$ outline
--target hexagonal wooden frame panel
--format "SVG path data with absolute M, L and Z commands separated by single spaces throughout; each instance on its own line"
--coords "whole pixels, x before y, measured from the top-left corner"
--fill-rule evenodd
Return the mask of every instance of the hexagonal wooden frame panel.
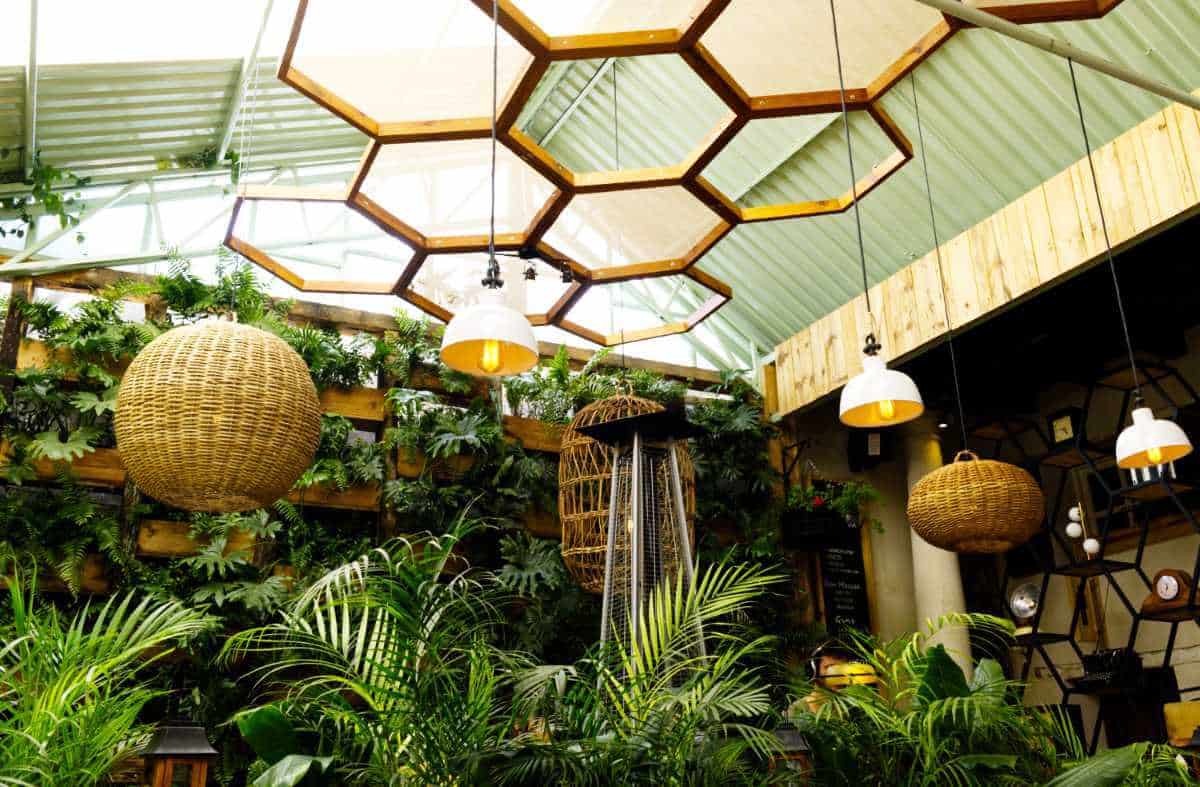
M 867 112 L 896 146 L 896 151 L 840 197 L 788 204 L 745 208 L 736 205 L 700 174 L 750 120 L 841 111 L 842 97 L 839 90 L 753 97 L 745 92 L 700 40 L 733 0 L 700 0 L 685 28 L 550 37 L 510 0 L 498 0 L 500 26 L 534 58 L 499 106 L 497 124 L 500 140 L 558 189 L 525 230 L 496 237 L 497 250 L 534 249 L 575 273 L 576 283 L 547 314 L 532 316 L 534 324 L 553 324 L 598 344 L 612 346 L 614 340 L 565 320 L 570 308 L 590 286 L 632 279 L 687 274 L 718 293 L 684 322 L 652 329 L 630 342 L 688 331 L 733 297 L 729 286 L 699 271 L 694 264 L 738 224 L 844 212 L 912 158 L 912 144 L 877 102 L 893 86 L 965 25 L 960 20 L 945 17 L 870 84 L 846 89 L 846 109 Z M 671 54 L 680 55 L 730 110 L 686 160 L 672 166 L 636 170 L 574 174 L 514 126 L 520 111 L 552 62 L 562 60 Z M 447 321 L 454 315 L 408 288 L 428 254 L 487 251 L 486 236 L 428 238 L 363 195 L 359 189 L 380 144 L 489 137 L 489 117 L 379 124 L 293 68 L 292 60 L 308 1 L 300 0 L 289 43 L 279 64 L 279 79 L 374 138 L 357 173 L 346 192 L 249 186 L 240 192 L 225 244 L 302 291 L 379 294 L 378 283 L 306 281 L 269 256 L 231 233 L 243 200 L 259 198 L 342 201 L 415 250 L 415 255 L 399 281 L 387 289 L 431 314 Z M 683 257 L 588 270 L 541 240 L 575 194 L 681 185 L 715 211 L 723 221 Z M 1000 0 L 984 9 L 1019 24 L 1099 18 L 1115 8 L 1123 0 L 1045 0 L 1005 4 Z M 492 0 L 469 0 L 490 17 Z

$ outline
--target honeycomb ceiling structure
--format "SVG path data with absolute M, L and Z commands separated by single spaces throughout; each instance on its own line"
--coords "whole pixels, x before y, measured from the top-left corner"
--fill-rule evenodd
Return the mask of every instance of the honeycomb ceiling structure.
M 496 242 L 506 283 L 505 296 L 536 325 L 553 325 L 596 344 L 610 346 L 689 331 L 731 299 L 731 287 L 697 268 L 696 263 L 738 224 L 794 219 L 844 212 L 913 158 L 913 144 L 880 105 L 880 98 L 962 26 L 915 1 L 837 0 L 851 137 L 855 139 L 857 183 L 849 189 L 844 174 L 820 172 L 785 183 L 744 182 L 733 163 L 769 139 L 790 156 L 805 156 L 807 144 L 845 134 L 828 0 L 499 0 L 498 155 L 496 174 Z M 488 247 L 492 39 L 491 0 L 301 0 L 278 72 L 281 80 L 372 138 L 350 183 L 333 190 L 245 186 L 239 193 L 225 245 L 302 291 L 398 295 L 438 319 L 449 320 L 478 290 Z M 558 61 L 600 59 L 616 86 L 622 58 L 668 58 L 680 79 L 695 83 L 686 108 L 663 95 L 660 117 L 637 120 L 674 136 L 675 160 L 639 161 L 633 145 L 623 157 L 617 105 L 612 106 L 612 166 L 583 172 L 555 159 L 519 122 L 522 110 Z M 255 238 L 253 216 L 259 211 L 286 211 L 298 205 L 329 215 L 322 225 L 370 238 L 369 259 L 342 260 L 339 279 L 324 277 L 319 258 L 273 253 L 269 239 Z M 1096 18 L 1121 0 L 964 0 L 1010 21 L 1025 23 Z M 628 281 L 659 288 L 676 301 L 622 325 L 597 325 L 596 313 L 614 313 Z M 671 123 L 686 112 L 690 122 L 686 134 Z M 758 164 L 766 173 L 779 161 Z

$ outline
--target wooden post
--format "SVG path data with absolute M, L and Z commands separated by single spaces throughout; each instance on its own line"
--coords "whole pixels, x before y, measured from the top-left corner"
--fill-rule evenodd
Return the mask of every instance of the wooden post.
M 11 293 L 0 342 L 0 391 L 7 399 L 15 387 L 15 374 L 21 342 L 25 335 L 26 323 L 20 308 L 22 302 L 30 302 L 33 298 L 34 287 L 32 278 L 13 279 Z

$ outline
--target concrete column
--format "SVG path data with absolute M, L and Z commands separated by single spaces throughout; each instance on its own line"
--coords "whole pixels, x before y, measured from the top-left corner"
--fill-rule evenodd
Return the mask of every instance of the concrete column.
M 914 532 L 910 535 L 914 582 L 917 625 L 924 629 L 926 621 L 951 612 L 966 612 L 966 607 L 957 554 L 930 545 Z M 905 449 L 909 491 L 923 476 L 943 465 L 940 439 L 935 427 L 923 419 L 916 422 L 905 434 Z M 969 676 L 972 670 L 968 632 L 964 628 L 954 627 L 941 632 L 932 642 L 943 644 Z
M 871 575 L 873 594 L 872 614 L 874 633 L 886 641 L 911 633 L 917 625 L 913 569 L 910 541 L 911 530 L 906 519 L 907 487 L 904 462 L 895 459 L 865 473 L 865 478 L 879 493 L 878 501 L 870 505 L 869 514 L 880 522 L 880 530 L 869 529 L 870 557 L 867 568 Z

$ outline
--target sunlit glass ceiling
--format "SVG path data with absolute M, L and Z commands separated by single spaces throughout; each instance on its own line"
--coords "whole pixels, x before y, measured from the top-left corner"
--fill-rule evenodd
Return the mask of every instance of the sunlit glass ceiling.
M 94 189 L 88 205 L 101 205 L 125 183 L 148 181 L 85 225 L 82 244 L 68 234 L 40 251 L 43 256 L 147 259 L 170 245 L 198 251 L 220 243 L 233 190 L 227 176 L 195 173 L 218 151 L 243 155 L 247 181 L 291 185 L 345 185 L 367 144 L 361 133 L 274 78 L 295 11 L 295 0 L 275 0 L 265 18 L 262 2 L 215 0 L 184 16 L 176 3 L 127 0 L 101 4 L 37 0 L 37 103 L 25 107 L 29 22 L 27 0 L 19 0 L 0 27 L 0 148 L 19 149 L 33 121 L 43 160 L 115 185 Z M 981 30 L 955 35 L 917 69 L 939 222 L 944 237 L 964 230 L 1080 157 L 1063 62 Z M 724 107 L 678 56 L 587 58 L 551 64 L 519 116 L 517 126 L 565 168 L 578 173 L 669 166 L 685 159 L 723 116 Z M 855 295 L 858 275 L 852 217 L 843 214 L 737 226 L 696 264 L 735 287 L 735 299 L 690 333 L 631 345 L 628 352 L 684 363 L 738 367 Z M 392 78 L 345 84 L 386 119 L 397 100 L 419 110 L 402 119 L 487 116 L 489 21 L 472 3 L 340 2 L 322 35 L 300 40 L 296 60 L 314 69 L 354 29 L 360 56 L 398 70 Z M 828 113 L 752 121 L 706 166 L 703 176 L 742 210 L 838 197 L 848 185 L 841 119 Z M 467 140 L 438 148 L 422 143 L 390 149 L 362 190 L 425 233 L 451 235 L 481 233 L 486 215 L 486 144 Z M 707 212 L 664 188 L 630 198 L 581 194 L 546 241 L 586 265 L 603 266 L 679 254 Z M 1126 0 L 1101 20 L 1053 24 L 1055 35 L 1189 90 L 1200 84 L 1200 13 L 1189 4 Z M 307 279 L 384 281 L 412 255 L 384 234 L 369 238 L 356 216 L 326 215 L 322 206 L 271 218 L 262 209 L 255 230 Z M 765 0 L 734 0 L 706 41 L 750 94 L 807 90 L 830 64 L 827 7 L 823 2 L 786 3 L 811 41 L 786 55 L 815 61 L 779 60 L 751 22 L 773 6 Z M 870 276 L 877 281 L 925 253 L 931 244 L 918 168 L 905 165 L 861 202 Z M 605 336 L 677 319 L 703 301 L 696 282 L 667 279 L 598 287 L 577 303 L 577 323 Z M 552 37 L 677 27 L 694 17 L 696 2 L 560 2 L 516 0 L 515 5 Z M 886 0 L 894 20 L 872 32 L 862 4 L 846 4 L 847 76 L 868 81 L 881 59 L 924 24 L 925 7 L 904 0 Z M 1089 72 L 1081 76 L 1095 144 L 1111 139 L 1162 106 L 1157 98 Z M 502 148 L 498 231 L 516 231 L 526 223 L 550 187 Z M 413 287 L 445 300 L 477 277 L 480 255 L 426 267 Z M 860 177 L 896 151 L 877 124 L 860 111 L 850 116 Z M 885 93 L 879 104 L 907 136 L 916 136 L 907 81 Z M 501 80 L 509 86 L 528 65 L 529 54 L 503 33 Z M 331 294 L 311 298 L 391 311 L 399 302 L 391 296 Z M 558 298 L 555 269 L 541 266 L 529 312 Z M 262 38 L 243 102 L 237 102 L 242 61 Z M 18 150 L 0 160 L 0 180 L 19 177 L 21 157 Z M 455 96 L 448 104 L 433 78 L 446 69 L 455 75 Z M 539 327 L 542 338 L 586 344 L 578 335 Z M 43 238 L 58 228 L 49 216 L 38 224 Z M 693 208 L 698 222 L 673 222 Z M 578 218 L 590 214 L 606 217 L 587 226 Z M 285 281 L 274 282 L 279 293 L 295 294 Z

